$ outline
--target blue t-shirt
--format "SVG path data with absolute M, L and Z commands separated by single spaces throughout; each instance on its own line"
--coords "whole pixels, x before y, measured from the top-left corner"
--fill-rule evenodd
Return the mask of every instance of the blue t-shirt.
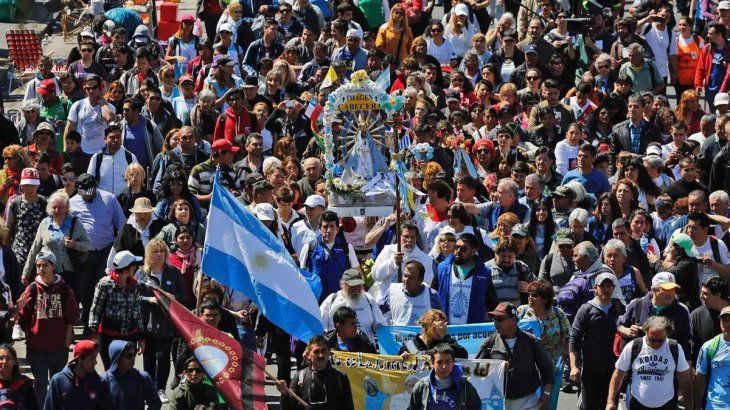
M 717 410 L 730 408 L 730 343 L 721 337 L 720 342 L 714 357 L 711 362 L 711 368 L 709 380 L 707 380 L 707 403 L 706 410 Z M 712 339 L 703 344 L 699 353 L 697 361 L 697 372 L 701 374 L 707 375 L 708 371 L 708 352 Z
M 148 167 L 150 164 L 150 160 L 148 156 L 146 144 L 146 137 L 145 122 L 141 117 L 136 125 L 130 127 L 128 123 L 125 126 L 125 134 L 124 147 L 135 155 L 140 165 L 144 168 Z
M 576 180 L 585 187 L 586 191 L 593 194 L 598 197 L 603 193 L 611 191 L 611 186 L 606 176 L 600 171 L 593 169 L 591 173 L 586 175 L 580 173 L 579 169 L 573 169 L 565 174 L 560 185 L 564 185 L 571 181 Z
M 713 92 L 717 92 L 722 84 L 726 71 L 726 69 L 723 63 L 724 49 L 722 50 L 717 50 L 713 52 L 713 57 L 709 81 L 708 80 L 707 90 Z

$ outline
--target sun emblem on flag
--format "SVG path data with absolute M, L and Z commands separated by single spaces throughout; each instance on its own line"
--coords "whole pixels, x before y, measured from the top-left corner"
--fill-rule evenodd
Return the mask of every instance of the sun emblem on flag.
M 268 258 L 266 254 L 262 253 L 259 253 L 254 255 L 252 262 L 253 266 L 256 268 L 265 269 L 268 265 Z

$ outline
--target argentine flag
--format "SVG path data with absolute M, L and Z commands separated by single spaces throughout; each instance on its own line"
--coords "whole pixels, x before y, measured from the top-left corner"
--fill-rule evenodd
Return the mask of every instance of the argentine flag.
M 242 292 L 258 306 L 267 319 L 290 334 L 305 342 L 313 336 L 322 334 L 324 330 L 321 322 L 318 301 L 321 285 L 319 277 L 298 268 L 282 243 L 237 199 L 220 183 L 216 173 L 208 217 L 205 243 L 202 261 L 202 271 L 224 285 Z

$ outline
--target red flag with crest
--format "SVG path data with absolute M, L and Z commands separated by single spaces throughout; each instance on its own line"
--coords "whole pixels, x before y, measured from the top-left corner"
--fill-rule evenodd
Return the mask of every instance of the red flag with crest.
M 207 324 L 165 293 L 154 288 L 154 294 L 160 303 L 159 304 L 169 317 L 190 350 L 194 355 L 216 387 L 231 408 L 236 410 L 249 409 L 260 410 L 267 409 L 265 391 L 265 358 L 257 353 L 243 347 L 231 336 Z

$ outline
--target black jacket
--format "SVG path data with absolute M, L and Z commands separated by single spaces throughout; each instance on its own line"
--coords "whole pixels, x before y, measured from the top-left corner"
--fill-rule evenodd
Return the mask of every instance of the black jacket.
M 177 332 L 171 321 L 167 317 L 159 306 L 150 302 L 150 299 L 155 298 L 152 290 L 152 286 L 158 287 L 167 292 L 175 296 L 175 299 L 179 301 L 184 300 L 185 294 L 184 282 L 180 271 L 174 267 L 166 265 L 159 280 L 155 275 L 151 275 L 141 269 L 137 271 L 136 278 L 140 284 L 142 289 L 142 310 L 143 320 L 145 324 L 147 335 L 160 339 L 169 340 L 177 336 Z
M 139 231 L 127 222 L 118 233 L 116 240 L 114 244 L 114 249 L 118 252 L 126 250 L 137 256 L 144 256 L 145 250 Z M 156 219 L 150 224 L 149 231 L 149 239 L 156 237 L 157 235 L 165 225 L 164 221 Z
M 713 192 L 717 190 L 723 190 L 730 193 L 730 144 L 726 144 L 714 158 L 711 169 L 710 174 L 709 189 Z
M 311 409 L 322 409 L 353 410 L 354 406 L 352 394 L 348 377 L 328 364 L 325 369 L 321 371 L 314 371 L 311 367 L 307 367 L 297 372 L 292 379 L 290 385 L 290 389 L 307 403 L 324 403 L 319 405 L 313 405 Z M 281 396 L 281 408 L 284 410 L 294 410 L 305 409 L 298 402 L 289 396 Z
M 536 389 L 542 385 L 554 383 L 554 366 L 541 342 L 530 334 L 526 333 L 518 328 L 515 336 L 516 340 L 514 348 L 508 349 L 506 341 L 497 332 L 485 340 L 476 355 L 476 359 L 494 359 L 505 360 L 509 362 L 509 366 L 507 378 L 507 388 L 506 399 L 513 399 L 521 398 L 534 393 Z
M 616 156 L 622 151 L 627 151 L 632 152 L 631 147 L 631 140 L 629 128 L 630 120 L 625 120 L 613 126 L 612 136 L 610 141 L 609 170 L 612 175 L 616 170 Z M 661 142 L 660 133 L 655 125 L 643 119 L 643 126 L 640 137 L 640 142 L 639 151 L 634 154 L 641 154 L 645 153 L 649 143 L 654 142 Z
M 711 339 L 716 335 L 721 333 L 719 316 L 720 312 L 716 310 L 708 308 L 704 305 L 702 305 L 691 312 L 690 317 L 691 343 L 692 351 L 691 356 L 693 363 L 697 359 L 700 349 L 705 342 Z
M 137 194 L 133 195 L 130 191 L 128 185 L 117 195 L 117 199 L 122 209 L 125 216 L 129 217 L 132 212 L 128 211 L 134 207 L 134 202 L 137 198 L 144 197 L 149 199 L 153 207 L 156 205 L 157 199 L 153 193 L 153 192 L 148 189 L 143 187 L 141 192 Z
M 349 352 L 355 352 L 376 354 L 376 351 L 375 347 L 366 335 L 362 331 L 358 329 L 354 339 L 349 340 Z M 332 351 L 342 351 L 339 345 L 336 330 L 331 330 L 326 332 L 324 336 L 327 340 L 329 346 Z
M 614 368 L 616 357 L 613 353 L 613 342 L 616 331 L 616 322 L 626 309 L 618 300 L 613 300 L 613 305 L 606 313 L 591 301 L 581 306 L 575 316 L 570 337 L 570 351 L 577 353 L 579 364 L 585 369 L 601 369 Z

